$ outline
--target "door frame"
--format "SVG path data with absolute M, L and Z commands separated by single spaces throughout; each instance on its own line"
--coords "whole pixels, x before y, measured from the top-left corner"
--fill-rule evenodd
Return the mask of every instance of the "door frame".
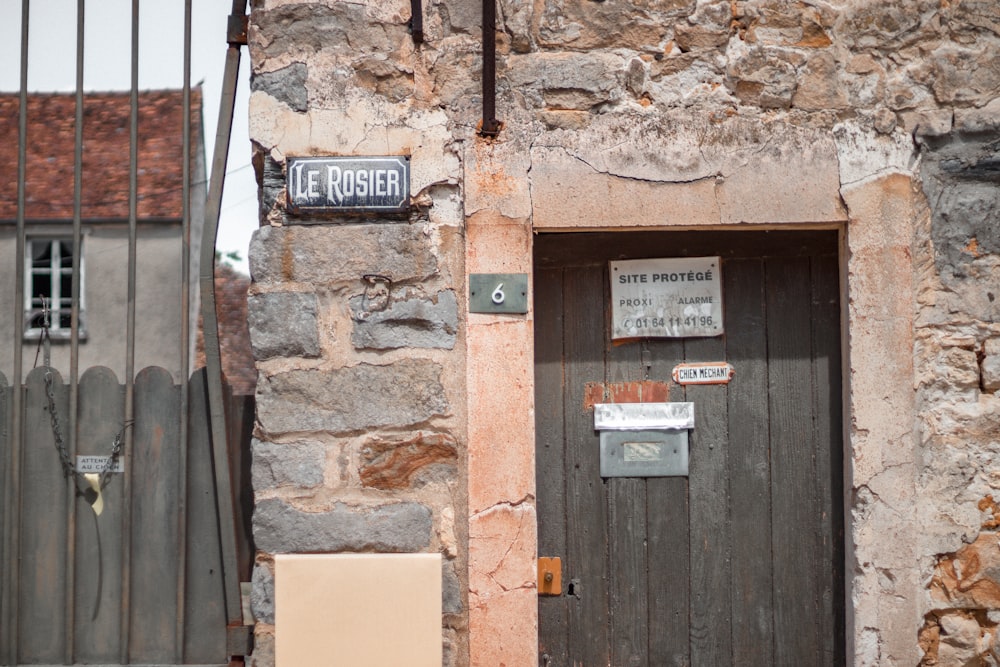
M 921 658 L 916 636 L 920 623 L 923 586 L 918 557 L 921 529 L 915 513 L 900 513 L 892 508 L 912 505 L 916 486 L 913 373 L 914 312 L 913 291 L 913 235 L 925 209 L 909 160 L 913 150 L 903 137 L 883 137 L 850 125 L 835 137 L 817 130 L 814 152 L 797 159 L 815 161 L 817 152 L 832 160 L 829 177 L 796 200 L 751 195 L 773 191 L 773 181 L 765 169 L 747 176 L 742 186 L 747 197 L 721 221 L 717 210 L 687 202 L 689 217 L 652 224 L 650 219 L 615 210 L 618 220 L 590 214 L 609 210 L 607 200 L 548 202 L 540 185 L 545 165 L 531 164 L 531 194 L 526 217 L 506 217 L 498 205 L 481 207 L 466 219 L 466 272 L 532 273 L 533 234 L 583 231 L 773 229 L 839 229 L 840 261 L 844 461 L 845 570 L 845 652 L 848 664 L 875 663 L 889 654 L 901 664 L 915 664 Z M 534 347 L 531 297 L 528 314 L 520 317 L 478 314 L 468 315 L 466 373 L 468 429 L 469 650 L 471 665 L 529 665 L 538 662 L 537 562 L 537 528 L 535 506 Z M 488 199 L 467 182 L 466 203 Z M 471 169 L 487 158 L 469 151 L 466 155 Z M 796 172 L 797 155 L 781 166 L 784 173 Z M 879 573 L 886 566 L 894 577 L 888 584 Z M 608 193 L 591 186 L 597 199 Z M 635 196 L 644 201 L 653 194 L 641 192 Z M 894 604 L 882 604 L 888 594 Z

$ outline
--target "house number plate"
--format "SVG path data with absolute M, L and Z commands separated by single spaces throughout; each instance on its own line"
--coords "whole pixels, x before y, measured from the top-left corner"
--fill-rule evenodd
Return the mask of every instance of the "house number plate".
M 473 313 L 494 313 L 523 314 L 527 313 L 527 299 L 528 281 L 527 274 L 469 274 L 469 310 Z

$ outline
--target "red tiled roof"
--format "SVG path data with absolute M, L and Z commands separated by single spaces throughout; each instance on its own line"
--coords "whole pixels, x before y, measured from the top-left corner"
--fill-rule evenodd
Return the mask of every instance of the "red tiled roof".
M 25 218 L 31 220 L 73 219 L 76 96 L 72 93 L 33 93 L 28 96 L 27 113 Z M 130 96 L 128 92 L 85 93 L 83 115 L 82 218 L 127 219 L 129 214 L 130 140 Z M 181 90 L 139 92 L 138 100 L 137 187 L 137 215 L 139 219 L 178 219 L 182 216 L 183 100 Z M 20 103 L 18 94 L 0 93 L 0 182 L 5 186 L 0 192 L 0 219 L 15 220 L 17 211 L 18 130 Z M 200 88 L 191 90 L 192 119 L 192 164 L 196 164 L 202 141 L 199 135 L 201 95 Z M 192 179 L 203 178 L 192 171 Z

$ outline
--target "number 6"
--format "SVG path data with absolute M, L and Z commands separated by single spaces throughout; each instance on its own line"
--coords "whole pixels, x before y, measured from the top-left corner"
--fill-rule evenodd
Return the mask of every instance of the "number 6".
M 505 295 L 503 291 L 503 284 L 502 282 L 497 285 L 491 296 L 492 303 L 499 305 L 503 303 L 505 299 Z

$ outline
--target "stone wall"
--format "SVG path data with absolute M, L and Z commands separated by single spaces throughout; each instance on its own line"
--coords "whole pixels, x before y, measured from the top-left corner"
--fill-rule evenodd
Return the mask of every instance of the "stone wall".
M 498 114 L 505 125 L 497 139 L 480 138 L 480 3 L 469 0 L 424 1 L 424 43 L 416 45 L 408 32 L 409 3 L 404 0 L 255 0 L 251 15 L 250 50 L 254 71 L 250 126 L 262 189 L 262 223 L 251 247 L 251 332 L 260 375 L 255 450 L 257 664 L 269 664 L 271 555 L 291 551 L 441 551 L 444 555 L 446 664 L 532 665 L 534 535 L 530 317 L 467 316 L 466 272 L 531 272 L 531 234 L 543 229 L 835 224 L 844 230 L 848 399 L 848 656 L 856 665 L 993 665 L 1000 661 L 1000 581 L 996 457 L 1000 448 L 999 234 L 996 219 L 1000 187 L 1000 5 L 992 0 L 640 0 L 498 0 Z M 313 221 L 289 216 L 282 202 L 286 156 L 411 154 L 414 209 L 407 220 Z M 509 445 L 498 457 L 496 437 Z

